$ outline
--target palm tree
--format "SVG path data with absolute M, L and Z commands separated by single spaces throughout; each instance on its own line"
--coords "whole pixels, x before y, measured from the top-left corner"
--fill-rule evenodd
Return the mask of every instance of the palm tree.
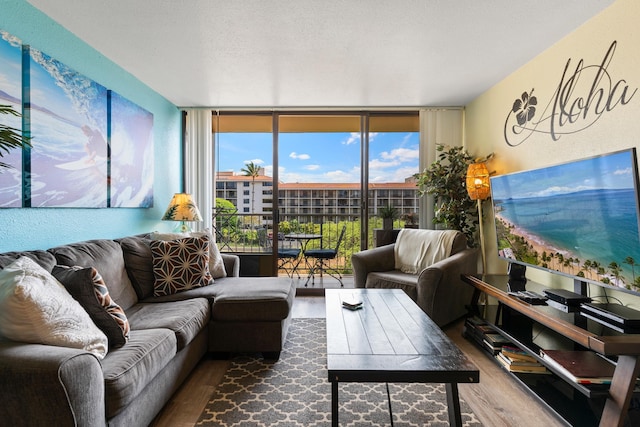
M 592 261 L 587 259 L 585 261 L 583 265 L 583 269 L 589 274 L 590 278 L 592 277 L 591 273 Z
M 251 208 L 251 212 L 254 213 L 255 178 L 259 176 L 260 172 L 260 167 L 252 161 L 245 165 L 245 167 L 241 169 L 245 176 L 249 176 L 252 177 L 252 195 Z
M 616 281 L 616 285 L 619 285 L 619 281 L 621 276 L 621 268 L 620 266 L 617 262 L 613 261 L 609 264 L 608 268 L 614 277 Z
M 635 272 L 634 268 L 636 264 L 634 258 L 629 256 L 628 258 L 627 256 L 623 262 L 630 265 L 632 269 L 632 276 L 633 278 L 632 282 L 636 282 Z
M 3 157 L 3 152 L 7 153 L 12 149 L 17 148 L 21 148 L 25 146 L 30 146 L 29 139 L 23 136 L 20 130 L 8 126 L 0 123 L 0 157 Z M 0 105 L 0 114 L 8 114 L 19 117 L 21 114 L 8 105 Z M 12 166 L 0 161 L 0 168 L 8 168 Z

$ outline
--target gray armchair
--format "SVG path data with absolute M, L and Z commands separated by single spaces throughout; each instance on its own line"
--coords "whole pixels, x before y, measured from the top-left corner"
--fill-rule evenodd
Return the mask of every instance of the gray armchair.
M 422 269 L 417 274 L 405 273 L 395 267 L 395 249 L 396 243 L 360 252 L 352 255 L 352 262 L 354 273 L 355 288 L 397 288 L 402 289 L 441 327 L 467 314 L 465 306 L 470 303 L 473 291 L 472 287 L 462 282 L 460 277 L 461 273 L 477 273 L 477 250 L 467 247 L 465 234 L 458 232 L 453 240 L 449 256 Z

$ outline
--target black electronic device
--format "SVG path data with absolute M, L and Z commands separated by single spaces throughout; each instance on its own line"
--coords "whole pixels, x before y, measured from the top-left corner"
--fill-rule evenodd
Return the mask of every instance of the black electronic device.
M 535 305 L 542 305 L 546 304 L 547 298 L 546 296 L 530 291 L 522 290 L 520 291 L 511 291 L 507 294 L 516 297 L 530 304 Z
M 527 279 L 526 278 L 526 266 L 521 264 L 513 263 L 509 263 L 508 268 L 509 282 L 520 283 L 526 283 Z
M 509 263 L 508 268 L 508 273 L 509 277 L 508 284 L 508 291 L 512 292 L 526 291 L 526 284 L 527 280 L 525 275 L 526 271 L 526 266 L 519 264 L 513 263 Z
M 591 298 L 574 292 L 563 289 L 547 289 L 543 291 L 546 296 L 551 300 L 559 303 L 565 305 L 578 306 L 583 303 L 591 302 Z
M 620 304 L 608 303 L 583 303 L 580 310 L 607 321 L 634 328 L 640 328 L 640 311 L 630 308 Z

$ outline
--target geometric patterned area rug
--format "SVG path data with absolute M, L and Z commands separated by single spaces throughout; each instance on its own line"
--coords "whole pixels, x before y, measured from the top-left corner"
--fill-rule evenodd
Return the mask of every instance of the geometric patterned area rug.
M 327 377 L 326 360 L 325 319 L 296 319 L 292 321 L 284 348 L 278 361 L 266 361 L 258 356 L 244 355 L 233 358 L 231 365 L 221 383 L 210 398 L 196 425 L 201 426 L 279 426 L 329 426 L 331 422 L 331 387 Z M 449 426 L 445 386 L 441 384 L 422 384 L 416 383 L 388 384 L 391 407 L 390 411 L 386 385 L 373 383 L 339 383 L 339 417 L 341 426 Z M 460 399 L 463 426 L 482 426 L 467 404 Z

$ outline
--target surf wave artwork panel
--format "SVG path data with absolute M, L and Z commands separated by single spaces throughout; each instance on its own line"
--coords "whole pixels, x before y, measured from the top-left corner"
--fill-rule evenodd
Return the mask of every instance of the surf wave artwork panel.
M 0 29 L 0 105 L 6 105 L 18 112 L 22 112 L 22 76 L 21 41 Z M 0 208 L 22 207 L 22 150 L 17 149 L 2 152 L 1 162 L 7 164 L 9 168 L 0 168 Z M 22 130 L 22 118 L 9 114 L 0 114 L 0 124 L 18 130 Z
M 30 194 L 30 207 L 85 207 L 98 208 L 107 207 L 108 160 L 107 131 L 107 89 L 44 53 L 29 47 L 30 62 L 27 75 L 30 92 L 31 134 L 31 183 L 25 194 Z
M 154 153 L 153 134 L 153 114 L 114 92 L 109 90 L 110 110 L 110 145 L 111 149 L 110 202 L 110 207 L 137 207 L 148 208 L 153 206 Z

